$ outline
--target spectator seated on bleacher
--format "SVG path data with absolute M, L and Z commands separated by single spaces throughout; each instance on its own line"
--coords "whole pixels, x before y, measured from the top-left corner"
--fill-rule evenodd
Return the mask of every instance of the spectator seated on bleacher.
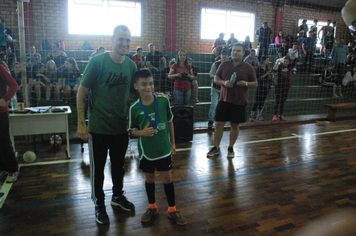
M 294 59 L 299 57 L 299 52 L 298 45 L 295 43 L 294 43 L 292 48 L 289 48 L 288 51 L 288 56 L 292 59 L 290 60 L 294 60 Z M 295 72 L 296 74 L 297 68 L 296 70 L 296 66 L 292 69 L 294 74 Z
M 274 44 L 278 47 L 282 46 L 282 42 L 285 40 L 283 36 L 283 31 L 281 30 L 279 30 L 278 35 L 275 37 Z
M 60 78 L 59 73 L 56 66 L 55 62 L 53 60 L 49 60 L 46 64 L 46 74 L 45 74 L 50 81 L 50 85 L 52 89 L 53 87 L 54 93 L 54 99 L 56 100 L 60 100 L 60 92 L 62 89 L 61 81 Z M 51 94 L 46 94 L 47 101 L 48 100 L 49 100 L 51 96 Z
M 243 46 L 245 50 L 244 58 L 248 56 L 249 54 L 250 56 L 250 52 L 252 48 L 252 44 L 250 40 L 250 38 L 251 37 L 247 36 L 245 37 L 245 41 L 242 42 Z
M 220 33 L 218 38 L 215 39 L 212 47 L 212 52 L 215 56 L 216 57 L 220 55 L 221 51 L 223 48 L 228 49 L 228 46 L 224 39 L 224 33 Z
M 149 52 L 146 56 L 145 58 L 146 64 L 148 68 L 151 72 L 153 75 L 158 74 L 166 67 L 166 59 L 163 55 L 163 54 L 158 51 L 155 50 L 155 45 L 152 43 L 148 44 Z M 162 66 L 161 64 L 162 62 Z
M 30 87 L 27 80 L 27 82 L 26 87 L 24 86 L 22 86 L 22 78 L 21 69 L 21 65 L 19 62 L 15 62 L 13 65 L 13 69 L 11 72 L 12 77 L 15 79 L 18 85 L 17 96 L 18 101 L 22 101 L 24 100 L 25 88 L 27 87 L 27 92 L 29 99 L 30 97 Z
M 91 46 L 89 41 L 84 41 L 83 45 L 82 50 L 93 50 L 93 48 Z
M 52 51 L 50 51 L 47 55 L 47 61 L 49 60 L 53 60 L 56 64 L 58 70 L 60 70 L 60 71 L 64 69 L 64 63 L 67 57 L 66 53 L 63 51 L 62 50 L 59 43 L 57 42 L 56 42 L 52 44 Z
M 103 53 L 107 50 L 106 49 L 104 46 L 100 46 L 95 50 L 96 51 L 92 53 L 89 58 L 90 59 L 95 56 Z
M 356 65 L 354 66 L 353 66 L 352 70 L 347 72 L 345 76 L 342 81 L 342 83 L 345 87 L 346 86 L 350 83 L 351 85 L 351 83 L 355 84 L 356 82 Z
M 42 62 L 41 54 L 37 53 L 34 45 L 30 45 L 28 49 L 28 53 L 26 55 L 26 67 L 30 70 L 34 63 L 37 63 Z
M 340 75 L 339 77 L 336 68 L 335 70 L 335 65 L 331 62 L 330 61 L 328 68 L 326 68 L 323 75 L 323 79 L 322 84 L 326 86 L 332 86 L 333 88 L 333 96 L 334 98 L 343 97 L 341 90 L 342 79 L 341 81 L 340 79 Z M 339 91 L 339 95 L 337 95 L 336 91 L 337 87 Z
M 173 57 L 169 63 L 169 66 L 165 67 L 163 71 L 162 72 L 162 82 L 163 80 L 161 91 L 172 96 L 173 96 L 174 85 L 174 81 L 173 81 L 169 79 L 168 78 L 169 73 L 172 66 L 172 65 L 176 63 L 175 57 L 174 59 Z
M 70 104 L 70 99 L 71 99 L 70 95 L 71 91 L 73 91 L 75 96 L 76 96 L 81 78 L 82 77 L 81 73 L 78 68 L 77 64 L 74 58 L 71 57 L 66 59 L 64 65 L 65 65 L 65 69 L 60 73 L 60 76 L 63 88 L 64 96 L 64 104 Z
M 45 68 L 43 63 L 35 63 L 32 67 L 31 74 L 30 72 L 31 76 L 29 79 L 29 83 L 28 83 L 35 92 L 36 94 L 36 99 L 37 103 L 41 100 L 42 96 L 42 92 L 49 93 L 51 88 L 50 85 L 50 80 L 46 77 L 44 72 Z
M 143 56 L 143 51 L 142 47 L 137 47 L 136 52 L 137 53 L 132 56 L 132 60 L 135 62 L 138 69 L 141 69 L 146 67 L 145 58 L 144 54 Z
M 0 60 L 5 61 L 7 65 L 10 70 L 12 70 L 13 64 L 17 61 L 16 58 L 15 54 L 12 51 L 10 45 L 7 44 L 6 47 L 6 51 L 4 52 L 0 52 Z
M 244 62 L 245 62 L 253 66 L 254 70 L 255 69 L 259 66 L 260 66 L 260 63 L 257 57 L 256 56 L 256 52 L 253 48 L 250 52 L 250 56 L 249 54 L 244 60 Z

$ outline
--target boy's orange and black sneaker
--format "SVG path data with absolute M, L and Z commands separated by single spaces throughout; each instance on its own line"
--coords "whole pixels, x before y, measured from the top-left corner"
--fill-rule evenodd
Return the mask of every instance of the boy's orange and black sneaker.
M 143 222 L 149 222 L 154 216 L 158 214 L 158 208 L 148 208 L 146 212 L 142 215 L 141 220 Z
M 179 225 L 186 225 L 187 223 L 186 219 L 177 212 L 178 211 L 170 212 L 168 210 L 167 215 L 168 213 L 168 218 L 173 220 Z

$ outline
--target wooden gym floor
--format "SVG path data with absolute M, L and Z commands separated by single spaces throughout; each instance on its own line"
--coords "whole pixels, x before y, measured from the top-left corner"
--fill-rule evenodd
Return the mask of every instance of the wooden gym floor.
M 345 120 L 331 123 L 287 124 L 270 126 L 248 127 L 241 130 L 238 141 L 234 147 L 236 155 L 235 159 L 227 159 L 228 131 L 223 134 L 221 157 L 206 158 L 207 151 L 211 148 L 213 132 L 195 134 L 192 143 L 177 144 L 178 151 L 174 159 L 173 175 L 176 193 L 177 208 L 188 221 L 187 226 L 178 226 L 166 217 L 167 203 L 160 179 L 156 183 L 156 201 L 159 208 L 159 216 L 148 223 L 142 224 L 140 218 L 148 206 L 144 185 L 144 176 L 138 167 L 136 140 L 131 141 L 131 148 L 126 159 L 125 191 L 128 199 L 136 205 L 136 212 L 127 213 L 110 206 L 111 192 L 110 165 L 107 163 L 105 185 L 107 211 L 111 221 L 110 225 L 104 226 L 97 224 L 94 217 L 94 207 L 90 197 L 88 154 L 87 144 L 84 145 L 85 153 L 81 153 L 80 144 L 71 144 L 72 160 L 65 159 L 65 145 L 61 146 L 60 150 L 53 154 L 53 150 L 46 146 L 40 146 L 35 163 L 24 163 L 20 156 L 27 150 L 31 150 L 31 144 L 19 146 L 20 177 L 14 184 L 4 184 L 1 179 L 2 189 L 6 193 L 0 204 L 0 235 L 192 235 L 293 235 L 303 227 L 328 215 L 346 209 L 355 208 L 356 202 L 356 120 Z

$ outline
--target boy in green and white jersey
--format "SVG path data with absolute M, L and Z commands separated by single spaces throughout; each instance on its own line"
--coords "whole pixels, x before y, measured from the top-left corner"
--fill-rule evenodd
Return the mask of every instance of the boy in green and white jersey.
M 172 180 L 171 170 L 172 166 L 172 154 L 175 154 L 176 150 L 174 136 L 173 115 L 170 108 L 169 100 L 164 96 L 154 95 L 154 84 L 151 72 L 147 69 L 143 69 L 136 72 L 134 76 L 134 88 L 139 92 L 140 98 L 131 105 L 129 112 L 129 132 L 132 137 L 138 137 L 138 147 L 139 151 L 140 167 L 146 175 L 146 181 L 145 185 L 149 203 L 149 208 L 141 217 L 141 222 L 147 222 L 151 220 L 153 216 L 158 213 L 158 208 L 155 202 L 155 170 L 160 172 L 164 185 L 164 189 L 169 205 L 167 214 L 169 218 L 174 220 L 178 225 L 186 225 L 186 220 L 176 211 L 174 187 Z

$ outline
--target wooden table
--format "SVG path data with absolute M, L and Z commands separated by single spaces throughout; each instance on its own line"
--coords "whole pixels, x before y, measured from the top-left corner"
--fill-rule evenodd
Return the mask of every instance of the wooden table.
M 25 135 L 47 134 L 60 133 L 66 133 L 66 139 L 67 143 L 66 152 L 68 158 L 70 158 L 69 128 L 68 123 L 68 115 L 71 114 L 71 110 L 69 106 L 55 106 L 58 108 L 65 108 L 68 110 L 64 112 L 57 112 L 35 113 L 27 113 L 23 114 L 19 113 L 9 113 L 10 127 L 10 138 L 15 152 L 15 147 L 14 136 Z M 43 110 L 49 107 L 33 107 L 31 109 Z

